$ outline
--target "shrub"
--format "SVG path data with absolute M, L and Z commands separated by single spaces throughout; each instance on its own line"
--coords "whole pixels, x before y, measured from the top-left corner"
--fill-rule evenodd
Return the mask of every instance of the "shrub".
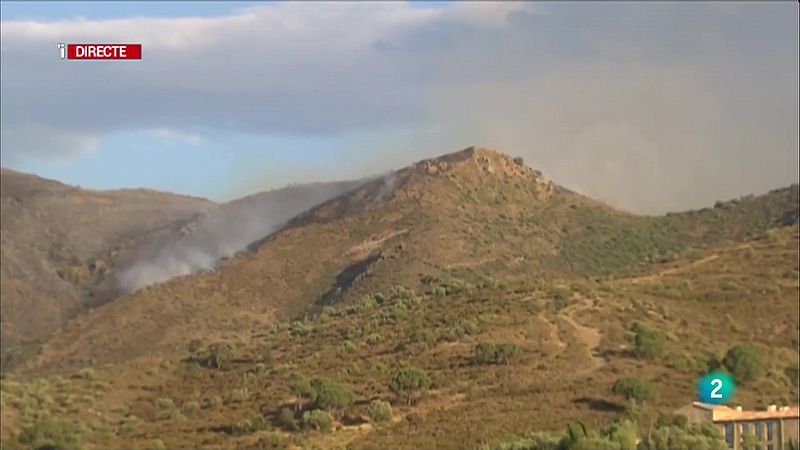
M 295 414 L 291 409 L 287 408 L 282 408 L 274 419 L 277 425 L 289 431 L 293 431 L 297 430 L 297 423 L 296 419 Z
M 613 386 L 612 392 L 622 396 L 629 400 L 646 403 L 654 403 L 658 401 L 659 396 L 658 391 L 656 386 L 644 380 L 632 377 L 619 379 Z
M 744 344 L 732 348 L 728 351 L 723 359 L 722 363 L 730 372 L 734 377 L 737 382 L 752 382 L 757 380 L 764 374 L 766 370 L 763 356 L 756 346 L 750 344 Z
M 705 426 L 694 426 L 690 428 L 669 427 L 661 427 L 655 430 L 650 437 L 645 436 L 640 444 L 639 448 L 643 450 L 696 450 L 700 449 L 715 450 L 726 450 L 728 448 L 718 430 L 712 426 L 707 425 Z
M 349 390 L 333 380 L 315 379 L 310 383 L 316 394 L 314 403 L 315 407 L 319 409 L 329 410 L 336 409 L 344 409 L 351 405 L 355 400 L 355 395 Z
M 800 364 L 796 363 L 785 370 L 786 375 L 790 380 L 792 385 L 796 388 L 800 385 Z
M 190 341 L 187 346 L 189 353 L 193 354 L 201 349 L 203 344 L 203 341 L 195 338 Z
M 521 349 L 514 343 L 508 342 L 497 344 L 482 342 L 475 347 L 475 362 L 480 364 L 491 363 L 500 363 L 507 364 L 510 360 L 515 358 L 520 355 Z
M 75 426 L 67 422 L 59 421 L 53 419 L 49 417 L 44 417 L 23 428 L 18 437 L 20 443 L 36 449 L 45 448 L 52 448 L 62 450 L 70 450 L 79 448 L 80 444 L 80 436 L 79 429 Z
M 237 423 L 236 425 L 230 428 L 230 434 L 237 436 L 245 435 L 255 433 L 264 430 L 267 426 L 266 422 L 262 416 L 258 415 L 253 417 Z
M 391 289 L 389 295 L 390 299 L 395 300 L 403 299 L 404 300 L 411 300 L 415 299 L 415 295 L 413 291 L 406 287 L 401 285 L 397 285 Z
M 304 429 L 314 429 L 322 431 L 329 431 L 332 426 L 332 419 L 329 413 L 319 409 L 305 412 L 302 417 L 302 421 Z
M 500 363 L 507 364 L 512 359 L 516 358 L 521 352 L 520 348 L 516 344 L 509 342 L 499 344 L 496 348 L 496 361 Z
M 425 370 L 415 367 L 406 367 L 398 371 L 389 383 L 389 388 L 397 397 L 405 400 L 410 406 L 415 396 L 428 390 L 432 383 L 430 378 Z
M 481 364 L 489 363 L 494 361 L 495 355 L 495 345 L 491 343 L 487 342 L 480 342 L 475 349 L 475 354 L 474 358 L 476 363 Z
M 215 343 L 210 346 L 200 355 L 197 358 L 198 363 L 204 367 L 220 369 L 226 368 L 234 358 L 234 354 L 233 351 L 229 345 L 225 343 Z
M 760 440 L 753 434 L 746 433 L 742 435 L 742 441 L 741 446 L 742 450 L 763 450 L 764 446 Z
M 392 410 L 391 406 L 388 402 L 380 400 L 373 400 L 368 407 L 368 414 L 370 418 L 373 422 L 385 422 L 391 420 L 392 416 Z
M 303 379 L 297 379 L 292 383 L 291 388 L 292 392 L 302 400 L 296 404 L 296 410 L 302 407 L 304 402 L 313 403 L 316 399 L 317 394 L 314 388 L 307 380 Z
M 666 339 L 665 335 L 661 332 L 657 330 L 651 329 L 642 324 L 636 324 L 633 329 L 634 335 L 634 352 L 637 357 L 647 359 L 655 359 L 662 356 Z
M 161 398 L 157 398 L 155 402 L 155 406 L 160 410 L 169 410 L 173 408 L 174 407 L 174 403 L 172 399 L 171 398 L 159 397 Z

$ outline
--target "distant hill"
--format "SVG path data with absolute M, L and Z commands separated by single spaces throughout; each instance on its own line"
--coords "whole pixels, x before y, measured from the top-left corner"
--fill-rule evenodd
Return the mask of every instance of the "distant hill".
M 136 245 L 140 240 L 171 226 L 187 221 L 213 207 L 213 203 L 208 200 L 148 190 L 122 190 L 108 191 L 86 190 L 3 168 L 0 172 L 0 204 L 2 211 L 0 238 L 2 245 L 0 288 L 2 295 L 2 347 L 5 348 L 44 337 L 66 319 L 94 302 L 93 290 L 105 281 L 119 252 Z
M 278 231 L 252 243 L 248 252 L 226 261 L 217 271 L 183 277 L 138 291 L 70 322 L 52 337 L 28 367 L 34 369 L 78 368 L 94 362 L 117 362 L 140 356 L 178 354 L 191 339 L 204 339 L 230 332 L 244 336 L 254 328 L 320 311 L 325 306 L 351 302 L 370 292 L 384 292 L 398 284 L 418 290 L 435 280 L 458 279 L 476 285 L 490 285 L 500 278 L 507 282 L 535 282 L 556 277 L 562 279 L 634 274 L 656 262 L 668 262 L 708 247 L 756 236 L 779 224 L 798 203 L 797 185 L 761 196 L 720 203 L 715 208 L 657 217 L 642 217 L 622 212 L 553 184 L 522 161 L 492 150 L 472 147 L 456 153 L 418 163 L 362 185 L 295 217 Z

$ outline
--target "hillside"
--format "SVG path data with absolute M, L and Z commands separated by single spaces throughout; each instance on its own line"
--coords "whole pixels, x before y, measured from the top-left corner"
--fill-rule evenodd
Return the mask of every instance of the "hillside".
M 148 237 L 170 227 L 187 221 L 211 208 L 214 204 L 206 200 L 147 190 L 126 190 L 106 191 L 86 190 L 3 168 L 0 172 L 0 205 L 2 212 L 0 223 L 0 241 L 3 247 L 0 262 L 0 291 L 2 295 L 2 349 L 43 338 L 71 315 L 101 300 L 95 296 L 96 289 L 106 281 L 113 266 L 123 253 Z
M 299 213 L 361 185 L 363 180 L 347 181 L 295 185 L 261 192 L 221 204 L 194 220 L 185 224 L 171 233 L 153 241 L 139 251 L 135 262 L 122 269 L 118 276 L 120 287 L 123 291 L 130 291 L 149 285 L 166 281 L 175 277 L 214 269 L 221 259 L 228 258 L 243 250 L 252 242 L 273 232 Z
M 324 306 L 349 303 L 371 292 L 387 292 L 393 285 L 404 285 L 418 292 L 435 280 L 458 280 L 474 287 L 526 282 L 535 285 L 551 278 L 576 279 L 638 273 L 652 263 L 690 256 L 701 249 L 758 235 L 781 222 L 798 204 L 797 186 L 717 205 L 707 210 L 656 217 L 640 217 L 620 212 L 551 183 L 521 161 L 491 150 L 471 148 L 439 158 L 422 161 L 381 179 L 374 180 L 301 214 L 277 232 L 252 244 L 247 252 L 227 261 L 218 270 L 184 277 L 143 289 L 73 320 L 57 332 L 21 370 L 46 373 L 155 355 L 180 355 L 192 339 L 211 340 L 227 335 L 247 340 L 251 330 L 320 311 Z
M 173 356 L 141 358 L 22 382 L 15 375 L 2 382 L 4 448 L 14 448 L 47 429 L 64 442 L 83 442 L 86 449 L 147 448 L 248 448 L 453 449 L 474 448 L 533 430 L 560 430 L 575 420 L 596 427 L 626 413 L 626 400 L 611 391 L 615 381 L 633 376 L 654 384 L 661 395 L 653 403 L 665 412 L 692 401 L 697 377 L 734 345 L 751 342 L 764 353 L 765 371 L 761 378 L 741 384 L 735 400 L 748 409 L 770 403 L 784 404 L 798 400 L 797 361 L 800 305 L 798 301 L 798 225 L 779 221 L 753 237 L 727 238 L 688 253 L 611 276 L 584 277 L 570 274 L 528 279 L 496 272 L 494 280 L 478 285 L 457 277 L 421 276 L 415 288 L 396 286 L 322 308 L 319 314 L 302 319 L 240 329 L 231 327 L 191 343 Z M 318 378 L 335 379 L 354 394 L 354 403 L 344 411 L 334 410 L 335 423 L 332 432 L 300 431 L 301 416 L 312 400 L 297 397 L 296 381 Z M 395 372 L 407 366 L 423 368 L 431 378 L 431 388 L 409 404 L 388 388 Z M 637 323 L 665 335 L 662 351 L 647 358 L 635 355 L 630 332 Z M 228 266 L 260 257 L 286 233 L 298 233 L 331 217 L 313 212 L 263 243 L 251 256 L 231 261 Z M 505 362 L 479 360 L 476 345 L 507 342 L 519 350 Z M 377 423 L 368 418 L 368 405 L 376 398 L 392 402 L 391 420 Z M 775 199 L 754 198 L 751 205 L 739 204 L 756 212 Z M 321 212 L 338 210 L 343 198 L 320 208 Z M 374 271 L 355 284 L 379 283 Z M 743 224 L 728 223 L 728 230 L 743 229 Z

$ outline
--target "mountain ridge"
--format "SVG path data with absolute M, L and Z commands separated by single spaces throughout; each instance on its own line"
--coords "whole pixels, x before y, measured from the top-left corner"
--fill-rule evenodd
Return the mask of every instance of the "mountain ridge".
M 320 310 L 325 305 L 352 301 L 369 292 L 384 291 L 397 284 L 421 288 L 423 276 L 435 279 L 459 278 L 476 285 L 492 282 L 493 274 L 502 273 L 509 279 L 529 280 L 544 277 L 610 276 L 690 249 L 691 245 L 713 245 L 753 233 L 774 220 L 743 222 L 741 231 L 724 223 L 741 211 L 761 208 L 770 216 L 784 215 L 784 205 L 797 198 L 796 185 L 776 194 L 749 199 L 731 207 L 653 218 L 630 215 L 565 189 L 560 189 L 520 161 L 495 151 L 471 147 L 463 151 L 415 163 L 378 180 L 369 181 L 296 216 L 283 227 L 250 245 L 248 251 L 224 262 L 216 271 L 182 277 L 138 291 L 69 324 L 44 346 L 43 355 L 28 366 L 32 370 L 51 370 L 68 360 L 68 367 L 81 367 L 92 361 L 117 361 L 162 352 L 177 353 L 188 340 L 224 334 L 228 330 L 248 330 Z M 116 331 L 113 339 L 104 338 L 109 328 Z

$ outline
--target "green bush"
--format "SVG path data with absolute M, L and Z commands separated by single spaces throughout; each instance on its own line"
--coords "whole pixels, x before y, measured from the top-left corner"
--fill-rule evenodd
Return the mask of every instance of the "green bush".
M 766 371 L 765 363 L 762 353 L 753 344 L 745 344 L 731 348 L 726 354 L 722 361 L 722 363 L 730 372 L 734 377 L 736 381 L 742 383 L 749 382 L 753 382 L 759 379 Z
M 287 408 L 282 408 L 274 419 L 277 425 L 289 431 L 293 431 L 297 430 L 298 426 L 295 414 L 291 409 Z
M 499 363 L 508 364 L 509 361 L 517 357 L 521 354 L 521 348 L 514 343 L 508 342 L 497 344 L 486 342 L 481 342 L 476 346 L 474 358 L 475 362 L 479 364 L 494 363 Z
M 427 391 L 430 387 L 432 383 L 430 378 L 425 370 L 417 367 L 407 367 L 397 371 L 389 384 L 389 389 L 399 398 L 403 399 L 410 406 L 415 396 Z
M 649 328 L 642 324 L 637 323 L 632 330 L 634 333 L 634 352 L 637 357 L 645 359 L 655 359 L 659 357 L 663 354 L 666 337 L 663 332 Z
M 328 412 L 318 409 L 304 412 L 302 419 L 303 427 L 306 429 L 313 429 L 328 432 L 332 426 L 332 418 Z
M 248 419 L 246 419 L 238 423 L 230 429 L 230 435 L 239 436 L 251 434 L 264 430 L 268 425 L 262 416 L 258 415 Z
M 796 363 L 788 368 L 786 368 L 785 372 L 787 376 L 790 380 L 793 387 L 797 388 L 800 384 L 800 364 Z
M 727 450 L 727 446 L 724 441 L 719 431 L 711 425 L 695 426 L 689 428 L 683 428 L 672 426 L 658 428 L 653 432 L 651 437 L 645 436 L 639 446 L 640 450 Z
M 227 368 L 235 356 L 231 347 L 225 343 L 215 343 L 210 346 L 196 358 L 200 365 L 210 368 L 222 369 Z
M 349 390 L 333 380 L 319 379 L 315 379 L 310 383 L 316 394 L 314 402 L 316 408 L 330 411 L 334 409 L 339 410 L 346 408 L 352 404 L 355 400 L 355 395 Z
M 742 444 L 741 446 L 742 450 L 764 450 L 764 446 L 762 442 L 758 440 L 756 436 L 752 434 L 746 433 L 742 435 Z
M 297 379 L 292 383 L 291 388 L 292 391 L 301 401 L 296 404 L 296 409 L 303 407 L 303 402 L 313 403 L 316 399 L 317 394 L 315 389 L 307 380 L 303 379 Z
M 474 358 L 476 363 L 480 364 L 484 364 L 494 362 L 495 358 L 495 345 L 491 343 L 487 342 L 480 342 L 475 349 L 475 353 Z
M 80 448 L 80 432 L 78 428 L 70 423 L 56 420 L 49 417 L 44 417 L 23 428 L 18 437 L 19 443 L 23 444 L 35 449 L 46 448 L 62 450 L 70 450 Z
M 373 400 L 368 407 L 368 414 L 370 418 L 373 422 L 385 422 L 391 420 L 392 416 L 392 409 L 390 403 L 380 400 Z
M 612 388 L 612 392 L 622 396 L 629 400 L 645 403 L 653 403 L 657 402 L 659 398 L 659 394 L 656 386 L 644 380 L 633 377 L 628 377 L 617 380 Z
M 498 345 L 496 349 L 496 360 L 500 363 L 507 364 L 510 360 L 515 358 L 521 354 L 521 349 L 515 344 L 510 342 L 506 342 Z

